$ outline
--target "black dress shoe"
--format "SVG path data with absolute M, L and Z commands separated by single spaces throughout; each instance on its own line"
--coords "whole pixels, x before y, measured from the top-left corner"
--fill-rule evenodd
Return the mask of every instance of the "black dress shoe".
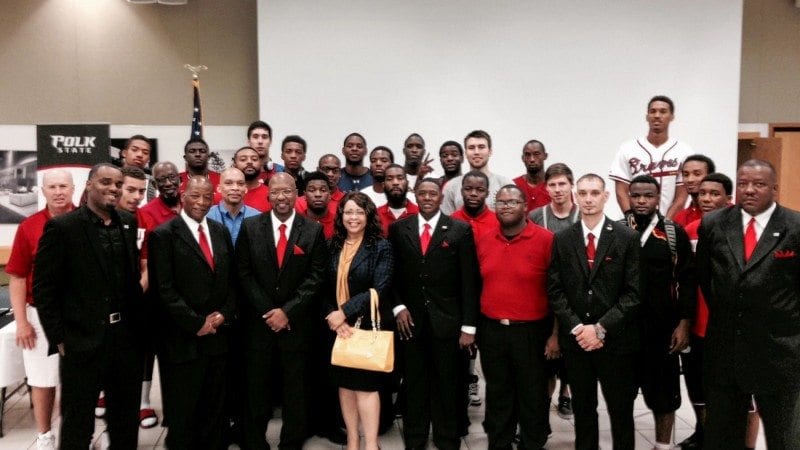
M 686 439 L 678 444 L 682 450 L 701 450 L 703 447 L 703 438 L 702 434 L 696 432 L 690 436 Z

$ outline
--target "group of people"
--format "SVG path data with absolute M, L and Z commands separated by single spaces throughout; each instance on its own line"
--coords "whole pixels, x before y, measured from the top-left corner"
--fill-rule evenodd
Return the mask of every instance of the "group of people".
M 47 206 L 19 226 L 8 268 L 19 345 L 23 346 L 41 448 L 55 447 L 50 425 L 56 384 L 62 384 L 60 449 L 86 448 L 93 434 L 95 413 L 102 413 L 113 448 L 136 448 L 138 427 L 156 426 L 159 419 L 149 402 L 154 356 L 158 357 L 168 449 L 225 448 L 232 439 L 245 449 L 269 449 L 265 436 L 274 407 L 281 406 L 280 448 L 298 449 L 315 433 L 352 449 L 379 449 L 379 436 L 400 413 L 405 448 L 458 449 L 467 429 L 469 404 L 480 404 L 474 367 L 477 351 L 486 384 L 484 425 L 490 449 L 543 448 L 550 433 L 549 412 L 557 375 L 561 382 L 556 408 L 563 417 L 574 416 L 577 449 L 599 449 L 597 385 L 606 399 L 615 449 L 634 449 L 633 403 L 640 389 L 654 416 L 656 449 L 669 449 L 679 403 L 681 365 L 697 419 L 695 434 L 680 444 L 683 449 L 726 449 L 754 447 L 748 411 L 759 411 L 769 449 L 800 449 L 800 377 L 800 214 L 777 204 L 777 172 L 766 160 L 748 160 L 738 168 L 735 182 L 715 170 L 714 162 L 667 135 L 675 104 L 659 95 L 647 103 L 648 134 L 622 146 L 609 173 L 624 220 L 610 220 L 603 211 L 610 194 L 602 176 L 591 172 L 576 178 L 565 163 L 545 164 L 549 156 L 542 141 L 532 140 L 522 146 L 525 174 L 513 179 L 489 171 L 492 137 L 480 129 L 441 145 L 439 155 L 444 174 L 435 179 L 423 137 L 412 133 L 403 144 L 404 165 L 396 164 L 392 150 L 380 145 L 369 152 L 364 136 L 354 132 L 345 138 L 341 155 L 322 155 L 314 171 L 305 171 L 306 143 L 299 135 L 286 136 L 281 145 L 282 166 L 268 158 L 273 129 L 261 120 L 248 127 L 248 144 L 235 152 L 231 167 L 219 173 L 208 170 L 209 144 L 192 137 L 184 147 L 185 172 L 170 162 L 158 162 L 149 170 L 149 143 L 143 135 L 132 136 L 121 153 L 122 168 L 106 162 L 91 168 L 80 207 L 71 204 L 75 187 L 68 171 L 46 172 L 42 187 Z M 396 372 L 387 374 L 330 365 L 330 353 L 334 338 L 348 339 L 354 327 L 373 329 L 369 300 L 373 290 L 378 294 L 380 327 L 396 331 Z M 460 173 L 465 159 L 471 170 Z

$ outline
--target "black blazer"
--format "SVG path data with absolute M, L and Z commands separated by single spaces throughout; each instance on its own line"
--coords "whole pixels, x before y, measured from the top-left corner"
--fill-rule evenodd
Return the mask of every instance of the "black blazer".
M 112 212 L 122 233 L 126 259 L 121 261 L 126 293 L 119 301 L 119 311 L 110 311 L 108 300 L 111 292 L 107 282 L 109 275 L 99 237 L 97 226 L 91 221 L 94 214 L 85 205 L 71 212 L 47 221 L 36 255 L 33 283 L 33 293 L 38 313 L 50 346 L 50 352 L 55 354 L 58 343 L 64 343 L 65 351 L 87 352 L 97 349 L 102 342 L 109 319 L 109 313 L 120 312 L 122 321 L 112 326 L 121 327 L 129 332 L 131 338 L 136 339 L 142 330 L 143 311 L 138 252 L 136 245 L 137 223 L 134 216 L 124 211 Z
M 419 216 L 414 215 L 394 223 L 389 227 L 389 239 L 395 253 L 395 281 L 393 285 L 393 306 L 405 305 L 414 320 L 416 329 L 423 334 L 423 327 L 431 327 L 431 336 L 444 339 L 459 338 L 461 326 L 476 326 L 479 308 L 480 284 L 480 275 L 472 230 L 468 224 L 453 220 L 449 216 L 441 214 L 426 253 L 422 256 L 419 232 Z
M 589 271 L 581 221 L 555 235 L 548 278 L 548 295 L 551 306 L 559 322 L 559 333 L 562 347 L 569 351 L 582 351 L 571 331 L 576 325 L 600 323 L 607 331 L 603 349 L 613 353 L 629 353 L 638 350 L 640 340 L 637 319 L 641 291 L 640 270 L 640 245 L 638 233 L 605 217 L 596 252 L 593 268 Z
M 219 355 L 228 352 L 228 327 L 224 325 L 218 328 L 216 333 L 199 337 L 195 334 L 204 326 L 206 316 L 215 311 L 222 313 L 228 323 L 233 321 L 235 313 L 235 296 L 236 284 L 233 246 L 228 230 L 221 224 L 208 220 L 207 235 L 211 242 L 215 269 L 211 269 L 191 231 L 182 217 L 178 216 L 156 228 L 148 237 L 148 271 L 150 279 L 150 293 L 155 301 L 159 322 L 158 350 L 165 360 L 175 363 L 188 361 L 204 355 Z
M 800 391 L 800 270 L 800 213 L 778 205 L 765 228 L 749 261 L 744 263 L 744 236 L 740 207 L 733 206 L 705 215 L 698 230 L 697 263 L 700 282 L 709 310 L 709 319 L 705 342 L 706 376 L 712 378 L 733 374 L 745 389 L 758 394 L 769 394 Z
M 236 256 L 242 295 L 240 306 L 245 345 L 253 349 L 266 348 L 277 336 L 288 347 L 304 348 L 308 346 L 314 322 L 318 317 L 319 306 L 317 294 L 323 283 L 328 254 L 322 226 L 298 214 L 294 217 L 282 268 L 278 268 L 276 246 L 272 225 L 272 214 L 267 212 L 244 220 L 236 244 Z M 289 318 L 290 330 L 284 330 L 277 333 L 271 331 L 262 317 L 267 311 L 280 307 Z
M 394 320 L 391 312 L 392 304 L 390 296 L 394 262 L 393 252 L 391 246 L 387 240 L 381 238 L 373 243 L 364 242 L 358 250 L 350 266 L 348 277 L 348 283 L 350 298 L 341 308 L 352 326 L 360 316 L 363 329 L 371 328 L 370 311 L 370 288 L 376 289 L 379 297 L 379 310 L 382 329 L 392 329 Z M 338 266 L 340 258 L 340 250 L 331 249 L 331 257 L 328 264 L 327 275 L 326 301 L 324 311 L 325 315 L 338 309 L 336 297 L 336 283 Z

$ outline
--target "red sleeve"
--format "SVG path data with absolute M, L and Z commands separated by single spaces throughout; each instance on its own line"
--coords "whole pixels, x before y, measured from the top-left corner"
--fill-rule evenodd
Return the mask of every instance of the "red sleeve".
M 19 226 L 15 236 L 10 256 L 5 269 L 6 273 L 24 278 L 28 277 L 32 273 L 33 265 L 33 261 L 35 249 L 30 244 L 29 232 L 28 234 L 29 227 L 24 223 Z

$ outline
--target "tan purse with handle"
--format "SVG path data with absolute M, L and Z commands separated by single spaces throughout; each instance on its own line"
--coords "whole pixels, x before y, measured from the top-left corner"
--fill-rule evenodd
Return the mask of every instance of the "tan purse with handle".
M 394 333 L 390 331 L 381 331 L 378 294 L 375 289 L 370 289 L 370 312 L 373 326 L 372 330 L 360 330 L 360 317 L 352 329 L 353 333 L 349 338 L 336 337 L 331 356 L 331 365 L 380 372 L 392 372 L 394 364 Z

